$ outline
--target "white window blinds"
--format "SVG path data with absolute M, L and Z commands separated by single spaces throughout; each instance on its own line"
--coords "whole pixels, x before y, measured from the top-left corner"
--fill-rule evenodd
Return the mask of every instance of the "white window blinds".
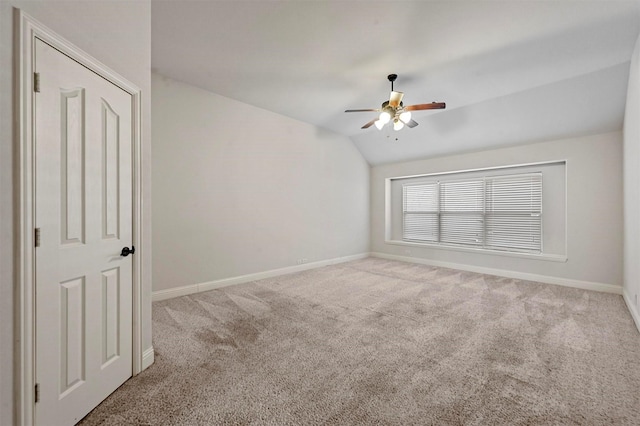
M 405 187 L 403 195 L 404 225 L 404 238 L 408 240 L 434 242 L 438 241 L 438 183 L 431 183 L 429 184 L 414 185 Z
M 440 182 L 440 224 L 441 228 L 440 243 L 457 244 L 475 246 L 483 246 L 483 180 L 473 180 L 447 181 Z
M 444 181 L 407 185 L 403 186 L 403 239 L 409 241 L 424 242 L 466 246 L 498 250 L 540 252 L 542 248 L 542 173 L 537 173 Z
M 536 251 L 541 251 L 542 233 L 542 176 L 539 172 L 535 174 L 492 177 L 486 179 L 486 247 L 501 249 L 516 249 Z

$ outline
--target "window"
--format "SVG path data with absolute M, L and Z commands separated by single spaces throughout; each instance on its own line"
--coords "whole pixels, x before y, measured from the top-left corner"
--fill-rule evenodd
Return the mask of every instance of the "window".
M 439 239 L 438 183 L 432 184 L 404 186 L 404 238 L 409 240 L 437 242 Z
M 542 173 L 528 173 L 524 174 L 442 180 L 433 182 L 403 185 L 403 240 L 408 241 L 472 247 L 499 250 L 540 253 L 542 249 Z

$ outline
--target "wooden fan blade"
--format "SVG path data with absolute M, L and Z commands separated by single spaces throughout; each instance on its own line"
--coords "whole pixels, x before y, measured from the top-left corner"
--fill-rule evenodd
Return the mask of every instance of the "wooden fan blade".
M 412 119 L 409 122 L 405 123 L 409 128 L 411 128 L 416 127 L 419 123 Z
M 345 112 L 378 112 L 381 110 L 379 109 L 351 109 L 349 110 L 345 110 Z
M 446 108 L 446 104 L 444 103 L 438 103 L 434 102 L 430 104 L 421 104 L 411 105 L 404 108 L 405 111 L 428 110 L 433 109 L 442 109 Z
M 368 128 L 375 123 L 378 119 L 376 118 L 374 119 L 362 126 L 362 129 L 366 129 Z
M 401 92 L 392 91 L 390 95 L 389 104 L 390 107 L 396 108 L 399 106 L 402 100 L 404 94 Z

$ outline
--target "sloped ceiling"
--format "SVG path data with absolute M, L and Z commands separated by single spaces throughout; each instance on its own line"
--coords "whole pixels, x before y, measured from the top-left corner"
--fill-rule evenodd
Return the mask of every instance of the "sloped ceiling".
M 637 1 L 308 1 L 225 1 L 153 0 L 152 5 L 152 65 L 154 71 L 234 99 L 346 135 L 372 165 L 615 130 L 622 127 L 630 57 L 640 29 L 640 7 Z M 343 113 L 346 108 L 378 108 L 389 96 L 390 84 L 385 77 L 392 72 L 399 75 L 394 89 L 405 92 L 404 105 L 437 101 L 447 102 L 447 110 L 414 112 L 417 127 L 396 132 L 389 128 L 360 130 L 376 113 Z M 224 104 L 210 114 L 224 114 Z

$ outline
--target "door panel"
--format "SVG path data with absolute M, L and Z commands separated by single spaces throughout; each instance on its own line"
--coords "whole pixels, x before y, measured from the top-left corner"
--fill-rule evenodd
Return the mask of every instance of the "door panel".
M 84 184 L 84 122 L 85 110 L 83 89 L 61 91 L 61 162 L 61 194 L 62 198 L 61 203 L 62 212 L 61 217 L 62 244 L 84 243 Z
M 64 395 L 82 384 L 86 378 L 86 372 L 84 358 L 84 351 L 85 343 L 83 325 L 85 321 L 85 277 L 80 277 L 61 283 L 60 288 L 60 352 L 60 394 Z
M 40 92 L 35 94 L 35 222 L 41 235 L 35 258 L 36 322 L 36 381 L 40 386 L 40 400 L 36 404 L 36 423 L 62 425 L 75 424 L 132 375 L 132 256 L 123 257 L 119 255 L 123 247 L 132 246 L 132 100 L 129 94 L 38 39 L 36 43 L 35 67 L 40 76 Z
M 115 238 L 119 238 L 119 201 L 120 197 L 119 190 L 119 170 L 118 153 L 120 149 L 120 144 L 118 128 L 119 128 L 119 115 L 114 111 L 106 100 L 102 99 L 102 103 L 103 131 L 102 135 L 103 155 L 103 214 L 103 238 L 108 239 Z
M 111 361 L 118 358 L 120 355 L 119 341 L 120 342 L 119 318 L 120 310 L 120 268 L 116 268 L 102 272 L 102 299 L 103 303 L 102 308 L 102 334 L 103 338 L 102 353 L 102 369 Z

